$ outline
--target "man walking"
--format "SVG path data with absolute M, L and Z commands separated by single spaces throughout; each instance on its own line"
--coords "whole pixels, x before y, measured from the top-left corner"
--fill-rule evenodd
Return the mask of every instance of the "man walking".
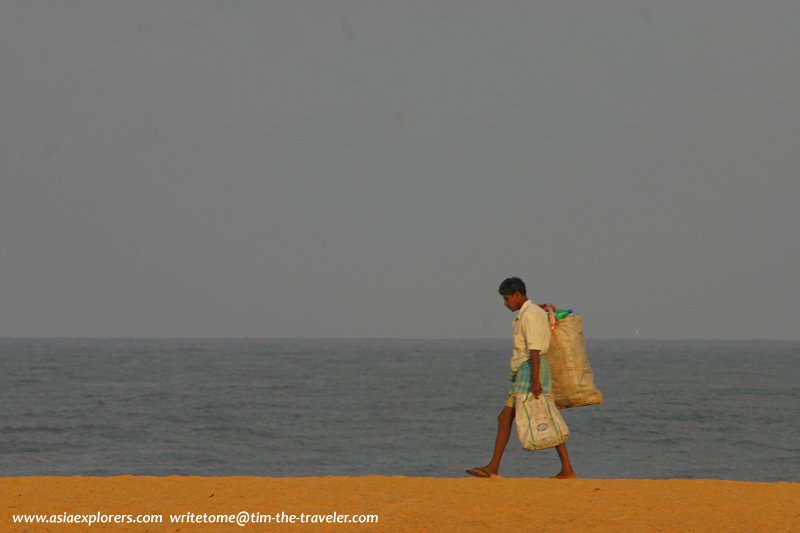
M 520 278 L 512 277 L 504 280 L 498 289 L 508 310 L 517 312 L 513 324 L 513 349 L 510 365 L 513 384 L 508 393 L 504 407 L 498 417 L 498 426 L 493 457 L 486 466 L 467 469 L 466 472 L 477 477 L 490 477 L 498 474 L 501 459 L 509 439 L 515 415 L 515 394 L 532 393 L 537 399 L 540 394 L 552 395 L 552 385 L 549 366 L 546 357 L 542 357 L 550 346 L 550 331 L 547 314 L 542 306 L 534 304 L 526 295 L 526 286 Z M 566 442 L 556 447 L 561 464 L 561 471 L 553 478 L 564 479 L 577 477 L 569 460 Z

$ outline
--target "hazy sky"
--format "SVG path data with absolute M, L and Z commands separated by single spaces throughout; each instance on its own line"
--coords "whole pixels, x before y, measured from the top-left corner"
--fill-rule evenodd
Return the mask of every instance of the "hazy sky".
M 800 2 L 718 0 L 530 2 L 404 1 L 59 1 L 3 0 L 0 14 L 0 336 L 509 337 L 513 314 L 503 307 L 496 288 L 506 276 L 519 275 L 528 283 L 530 296 L 581 312 L 587 337 L 799 339 L 800 276 Z

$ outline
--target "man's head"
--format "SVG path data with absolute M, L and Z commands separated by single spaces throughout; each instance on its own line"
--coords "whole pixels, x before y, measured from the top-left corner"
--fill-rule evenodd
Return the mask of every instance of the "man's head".
M 527 300 L 526 291 L 526 287 L 523 281 L 517 277 L 511 277 L 504 280 L 497 291 L 503 296 L 504 304 L 510 311 L 518 311 Z

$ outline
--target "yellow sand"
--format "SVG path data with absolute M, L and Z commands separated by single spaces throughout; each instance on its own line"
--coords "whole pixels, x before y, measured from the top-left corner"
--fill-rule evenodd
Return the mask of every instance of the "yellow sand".
M 800 483 L 772 483 L 705 480 L 644 480 L 590 479 L 564 480 L 512 478 L 459 478 L 387 477 L 383 476 L 279 478 L 247 477 L 120 476 L 116 477 L 34 477 L 0 478 L 0 531 L 45 531 L 56 532 L 91 531 L 135 532 L 280 531 L 421 531 L 450 532 L 497 531 L 507 532 L 660 531 L 739 531 L 743 532 L 800 531 Z M 171 524 L 169 515 L 190 512 L 200 515 L 236 514 L 242 511 L 251 514 L 323 514 L 378 515 L 378 524 L 262 523 L 241 527 L 231 524 Z M 12 514 L 65 514 L 163 514 L 163 524 L 46 524 L 13 524 Z

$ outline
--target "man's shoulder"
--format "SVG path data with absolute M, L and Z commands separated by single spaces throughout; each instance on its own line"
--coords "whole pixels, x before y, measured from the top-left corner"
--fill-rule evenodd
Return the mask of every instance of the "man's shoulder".
M 526 309 L 523 315 L 524 316 L 536 319 L 543 319 L 547 320 L 547 312 L 538 305 L 532 302 Z

